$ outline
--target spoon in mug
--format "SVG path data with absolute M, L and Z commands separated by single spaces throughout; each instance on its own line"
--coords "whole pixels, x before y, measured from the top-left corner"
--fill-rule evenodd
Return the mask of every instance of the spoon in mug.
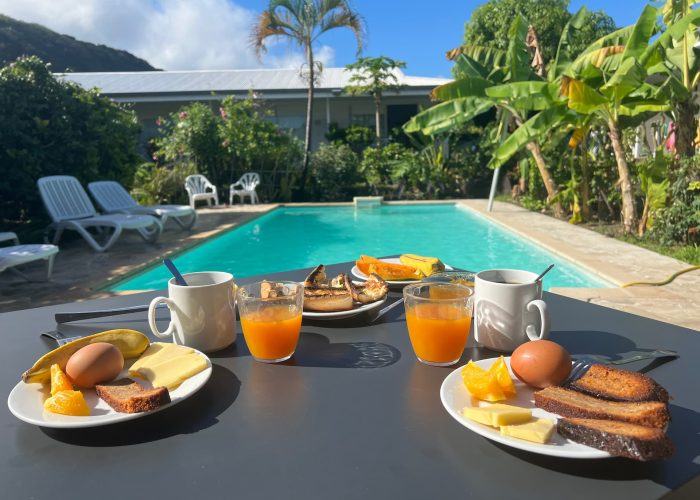
M 556 265 L 554 264 L 550 264 L 534 281 L 534 282 L 538 282 L 542 280 L 542 278 Z
M 168 269 L 174 277 L 177 284 L 181 286 L 189 286 L 185 280 L 182 275 L 171 260 L 167 258 L 163 260 L 163 263 Z

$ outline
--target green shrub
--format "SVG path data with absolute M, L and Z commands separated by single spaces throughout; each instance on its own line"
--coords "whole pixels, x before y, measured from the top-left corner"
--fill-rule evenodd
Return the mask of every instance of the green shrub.
M 138 168 L 134 176 L 134 187 L 131 193 L 140 204 L 185 204 L 189 202 L 184 186 L 185 178 L 189 175 L 195 174 L 197 170 L 194 163 L 184 163 L 162 166 L 152 163 L 143 163 Z
M 132 110 L 98 95 L 97 89 L 86 91 L 77 85 L 56 79 L 51 73 L 49 67 L 35 57 L 25 57 L 0 69 L 0 163 L 2 170 L 0 181 L 0 220 L 7 221 L 38 224 L 45 224 L 48 220 L 37 190 L 36 181 L 43 176 L 64 174 L 76 176 L 83 185 L 94 180 L 117 180 L 130 189 L 135 169 L 142 160 L 137 152 L 140 127 Z
M 376 140 L 373 129 L 364 126 L 354 125 L 344 129 L 339 127 L 337 123 L 331 123 L 325 137 L 328 142 L 339 144 L 346 144 L 358 155 L 368 147 L 373 145 Z
M 402 198 L 406 194 L 415 197 L 422 197 L 421 185 L 425 184 L 427 169 L 419 158 L 418 153 L 414 150 L 397 143 L 393 143 L 381 148 L 372 147 L 365 149 L 360 166 L 360 172 L 374 194 L 381 194 L 388 197 Z
M 700 185 L 697 180 L 700 176 L 700 169 L 696 163 L 699 159 L 691 158 L 680 162 L 675 178 L 670 187 L 670 202 L 666 207 L 654 212 L 654 224 L 650 232 L 651 236 L 661 244 L 670 245 L 680 242 L 685 243 L 700 243 Z
M 353 196 L 356 184 L 360 179 L 358 171 L 359 160 L 357 155 L 347 144 L 321 144 L 318 150 L 313 153 L 311 160 L 311 175 L 316 199 L 323 201 L 347 201 Z

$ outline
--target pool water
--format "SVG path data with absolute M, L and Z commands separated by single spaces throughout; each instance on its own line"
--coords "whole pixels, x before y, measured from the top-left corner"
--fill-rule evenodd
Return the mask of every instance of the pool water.
M 539 273 L 551 263 L 557 264 L 544 280 L 545 289 L 552 287 L 575 287 L 598 288 L 612 285 L 569 262 L 508 231 L 463 207 L 451 204 L 428 205 L 384 205 L 372 208 L 338 207 L 306 207 L 280 208 L 221 235 L 173 259 L 180 272 L 216 270 L 230 272 L 236 277 L 242 277 L 355 260 L 362 254 L 376 257 L 404 253 L 435 256 L 451 266 L 474 271 L 492 268 L 517 268 Z M 110 288 L 116 291 L 158 289 L 166 288 L 170 274 L 160 264 Z

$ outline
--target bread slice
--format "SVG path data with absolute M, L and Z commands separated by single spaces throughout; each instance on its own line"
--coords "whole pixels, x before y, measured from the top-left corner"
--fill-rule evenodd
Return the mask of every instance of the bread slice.
M 578 391 L 601 398 L 616 401 L 660 401 L 665 403 L 669 402 L 669 394 L 664 388 L 648 376 L 599 364 L 593 364 L 587 372 L 580 378 L 569 384 L 569 387 Z
M 344 288 L 305 288 L 304 293 L 304 298 L 303 309 L 307 311 L 332 312 L 350 310 L 353 306 L 353 301 L 352 296 L 348 290 Z
M 375 302 L 384 298 L 388 293 L 389 289 L 388 285 L 380 276 L 375 273 L 371 273 L 368 278 L 364 283 L 358 284 L 353 283 L 351 280 L 345 280 L 345 287 L 351 294 L 354 301 L 364 304 Z
M 95 390 L 98 396 L 110 405 L 115 411 L 123 413 L 135 413 L 149 411 L 153 410 L 171 401 L 168 390 L 164 387 L 159 387 L 148 390 L 133 380 L 128 378 L 124 378 L 107 384 L 100 384 L 95 386 Z
M 638 402 L 620 402 L 603 400 L 569 389 L 553 386 L 534 393 L 535 406 L 562 416 L 621 421 L 661 429 L 665 429 L 670 420 L 670 415 L 666 404 L 658 401 Z
M 606 451 L 613 455 L 644 461 L 665 458 L 671 456 L 674 450 L 672 443 L 662 430 L 654 428 L 627 423 L 607 420 L 574 418 L 561 418 L 557 424 L 557 430 L 560 435 L 575 442 Z

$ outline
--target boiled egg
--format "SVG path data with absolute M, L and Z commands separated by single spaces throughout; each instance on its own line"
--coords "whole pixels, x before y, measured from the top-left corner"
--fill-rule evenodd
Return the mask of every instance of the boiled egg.
M 66 366 L 66 373 L 70 378 L 74 384 L 82 388 L 92 388 L 97 384 L 111 381 L 119 375 L 123 368 L 124 364 L 124 359 L 120 350 L 110 343 L 98 342 L 86 346 L 75 352 L 69 359 Z
M 547 340 L 535 340 L 520 345 L 512 354 L 510 363 L 513 373 L 522 381 L 528 385 L 538 388 L 542 388 L 559 385 L 564 382 L 571 372 L 572 364 L 570 355 L 560 344 Z

